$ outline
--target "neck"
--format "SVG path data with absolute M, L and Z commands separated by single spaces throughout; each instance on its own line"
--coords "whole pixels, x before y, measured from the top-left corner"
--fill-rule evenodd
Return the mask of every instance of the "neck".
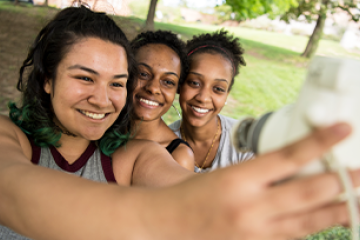
M 86 149 L 90 143 L 90 141 L 88 140 L 77 137 L 67 136 L 69 135 L 62 134 L 59 143 L 62 145 L 56 149 L 60 152 L 63 157 L 67 160 L 69 164 L 71 164 L 77 160 Z
M 155 141 L 159 143 L 160 139 L 158 139 L 159 134 L 159 130 L 163 125 L 167 126 L 161 118 L 151 121 L 147 121 L 139 120 L 135 121 L 135 122 L 133 130 L 133 134 L 135 134 L 135 139 L 145 139 Z
M 219 118 L 216 116 L 209 122 L 205 125 L 200 127 L 193 126 L 188 123 L 184 117 L 181 126 L 185 135 L 187 141 L 197 142 L 201 142 L 213 140 L 215 134 L 216 134 L 218 127 L 217 127 L 220 122 Z M 220 131 L 221 133 L 221 128 Z

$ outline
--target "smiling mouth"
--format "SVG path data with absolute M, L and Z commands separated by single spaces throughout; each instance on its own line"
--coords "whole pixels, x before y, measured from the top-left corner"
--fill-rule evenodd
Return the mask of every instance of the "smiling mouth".
M 86 111 L 82 110 L 78 110 L 80 113 L 92 119 L 99 120 L 103 119 L 109 114 L 107 113 L 108 114 L 103 113 L 99 114 Z
M 198 108 L 200 107 L 191 106 L 194 111 L 198 113 L 207 113 L 212 109 Z
M 141 98 L 140 97 L 139 101 L 144 103 L 150 106 L 158 106 L 161 105 L 157 102 Z

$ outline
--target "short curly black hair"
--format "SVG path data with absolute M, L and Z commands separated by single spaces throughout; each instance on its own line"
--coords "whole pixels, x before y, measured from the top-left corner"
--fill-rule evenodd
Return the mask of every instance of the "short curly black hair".
M 136 55 L 138 50 L 142 47 L 148 44 L 163 44 L 174 50 L 179 57 L 181 62 L 181 72 L 179 82 L 179 86 L 181 86 L 185 79 L 187 75 L 188 71 L 188 66 L 185 42 L 178 38 L 176 34 L 169 31 L 158 30 L 156 31 L 148 31 L 138 34 L 130 43 L 133 50 L 134 55 Z
M 188 64 L 190 65 L 193 56 L 200 53 L 210 53 L 212 54 L 217 53 L 222 55 L 232 63 L 233 71 L 233 76 L 229 88 L 229 92 L 234 82 L 234 77 L 239 73 L 239 69 L 240 65 L 247 66 L 243 56 L 244 50 L 241 45 L 239 39 L 233 35 L 228 33 L 228 31 L 222 29 L 212 33 L 201 34 L 193 37 L 191 40 L 187 41 L 186 47 L 188 59 Z

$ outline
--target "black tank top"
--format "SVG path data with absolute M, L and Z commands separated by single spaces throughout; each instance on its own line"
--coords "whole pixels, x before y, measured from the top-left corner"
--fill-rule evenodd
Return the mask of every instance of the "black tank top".
M 182 139 L 176 138 L 178 139 L 174 139 L 166 148 L 167 150 L 170 154 L 182 143 L 186 145 L 191 149 L 190 145 L 185 141 Z

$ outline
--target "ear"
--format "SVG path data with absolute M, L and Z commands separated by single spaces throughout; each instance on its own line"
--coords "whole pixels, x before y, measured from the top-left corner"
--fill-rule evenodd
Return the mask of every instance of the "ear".
M 52 88 L 53 90 L 52 85 L 52 80 L 47 79 L 44 81 L 44 85 L 43 88 L 44 86 L 44 91 L 49 94 L 51 94 Z

